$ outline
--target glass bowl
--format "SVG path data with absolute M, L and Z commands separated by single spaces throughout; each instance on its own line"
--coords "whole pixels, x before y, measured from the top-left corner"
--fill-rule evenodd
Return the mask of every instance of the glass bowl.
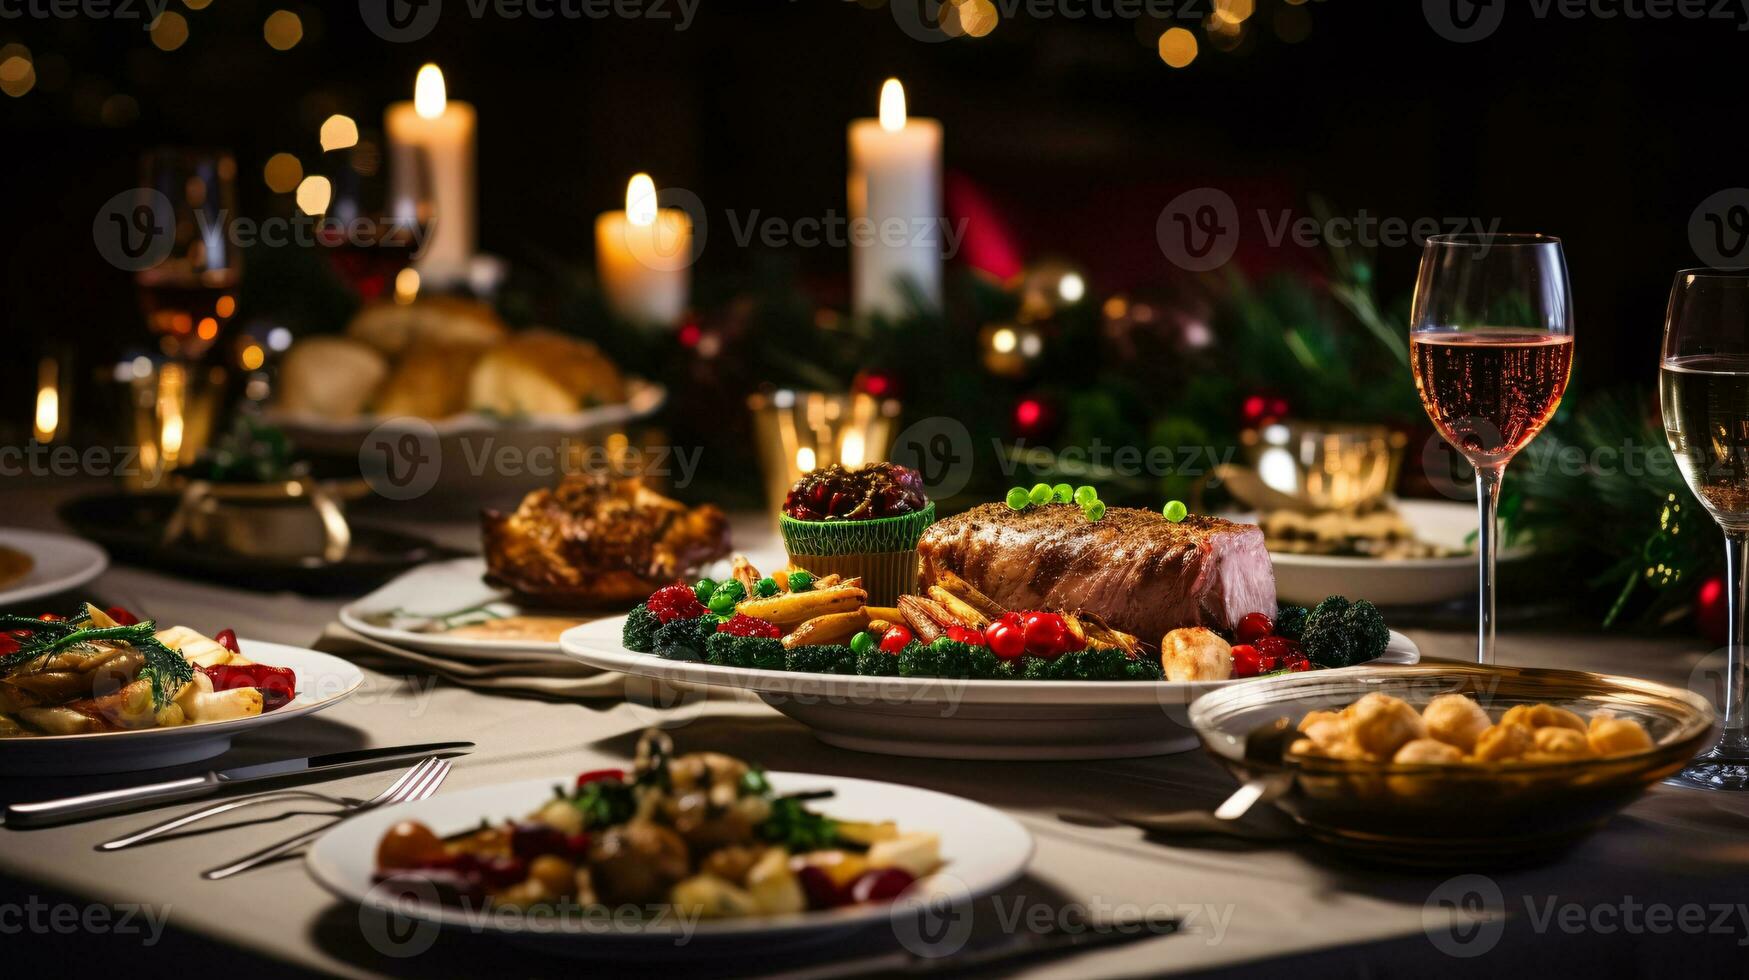
M 1643 680 L 1575 671 L 1452 664 L 1426 664 L 1295 674 L 1227 688 L 1202 697 L 1191 705 L 1189 719 L 1209 752 L 1242 781 L 1262 781 L 1274 802 L 1316 839 L 1367 860 L 1426 868 L 1521 863 L 1550 857 L 1597 828 L 1649 786 L 1680 770 L 1707 742 L 1715 723 L 1715 711 L 1700 695 Z M 1419 710 L 1438 694 L 1471 695 L 1495 721 L 1514 704 L 1550 703 L 1588 718 L 1601 710 L 1638 721 L 1655 741 L 1652 748 L 1634 754 L 1556 762 L 1438 765 L 1377 763 L 1283 756 L 1300 718 L 1312 710 L 1337 710 L 1374 691 L 1400 698 Z

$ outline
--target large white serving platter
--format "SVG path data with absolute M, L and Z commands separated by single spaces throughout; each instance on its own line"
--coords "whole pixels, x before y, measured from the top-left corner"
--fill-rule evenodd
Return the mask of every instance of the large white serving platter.
M 552 799 L 553 787 L 570 785 L 569 774 L 439 794 L 427 800 L 375 810 L 341 823 L 316 842 L 306 859 L 314 880 L 342 898 L 378 912 L 406 916 L 418 924 L 413 931 L 399 930 L 400 944 L 431 944 L 439 927 L 487 933 L 567 955 L 621 959 L 695 959 L 735 952 L 769 953 L 814 944 L 854 931 L 873 928 L 892 929 L 901 939 L 924 908 L 966 902 L 1007 885 L 1022 873 L 1033 855 L 1033 839 L 1015 819 L 984 805 L 946 794 L 896 784 L 830 776 L 771 771 L 768 778 L 779 794 L 830 789 L 834 796 L 809 804 L 816 811 L 844 820 L 895 820 L 902 829 L 938 832 L 944 867 L 918 882 L 894 903 L 777 916 L 684 922 L 673 917 L 591 919 L 580 914 L 527 917 L 470 910 L 403 898 L 403 889 L 374 883 L 376 845 L 389 827 L 403 820 L 421 821 L 443 837 L 478 827 L 482 818 L 495 822 L 521 818 Z
M 72 735 L 0 738 L 0 773 L 74 775 L 136 771 L 180 765 L 220 755 L 229 748 L 234 737 L 259 728 L 306 716 L 330 707 L 351 695 L 363 684 L 363 674 L 349 662 L 321 652 L 269 642 L 243 640 L 238 644 L 246 657 L 260 663 L 290 668 L 296 674 L 296 695 L 288 704 L 256 716 L 227 721 L 140 730 Z
M 106 570 L 108 563 L 107 553 L 94 544 L 69 535 L 14 528 L 0 528 L 0 545 L 25 553 L 33 559 L 33 567 L 25 577 L 0 590 L 0 607 L 10 607 L 75 589 L 91 581 Z
M 1417 605 L 1444 602 L 1477 592 L 1478 560 L 1473 554 L 1436 558 L 1392 559 L 1294 554 L 1271 551 L 1278 599 L 1282 604 L 1312 605 L 1332 594 L 1367 599 L 1381 606 Z M 1451 501 L 1399 500 L 1394 505 L 1419 540 L 1449 548 L 1472 549 L 1478 517 L 1475 505 Z M 1528 557 L 1530 549 L 1522 547 L 1504 547 L 1497 558 L 1502 565 Z M 1254 521 L 1256 515 L 1240 515 L 1234 519 Z
M 1019 760 L 1141 757 L 1187 751 L 1198 743 L 1188 724 L 1187 705 L 1201 694 L 1247 680 L 1208 682 L 1107 682 L 878 678 L 749 669 L 673 660 L 626 650 L 621 639 L 624 616 L 576 627 L 560 636 L 564 653 L 586 664 L 670 684 L 716 686 L 754 691 L 771 706 L 810 727 L 823 742 L 854 750 L 915 757 Z M 1389 647 L 1374 664 L 1414 664 L 1420 660 L 1419 648 L 1405 636 L 1392 631 Z

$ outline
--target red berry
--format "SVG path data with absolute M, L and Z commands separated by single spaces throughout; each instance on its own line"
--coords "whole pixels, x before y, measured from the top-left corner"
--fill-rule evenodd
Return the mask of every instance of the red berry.
M 1302 656 L 1298 656 L 1284 661 L 1282 665 L 1286 670 L 1293 672 L 1302 672 L 1312 670 L 1312 665 L 1308 659 Z
M 692 588 L 688 586 L 676 584 L 659 589 L 647 601 L 646 606 L 659 622 L 666 624 L 677 619 L 693 619 L 706 615 L 706 609 L 698 600 Z
M 991 652 L 1001 659 L 1010 660 L 1023 656 L 1026 651 L 1026 641 L 1023 628 L 1016 623 L 1009 622 L 1006 617 L 993 623 L 985 630 L 985 641 Z
M 1253 643 L 1258 640 L 1272 635 L 1274 628 L 1272 620 L 1264 614 L 1254 612 L 1246 615 L 1239 621 L 1235 630 L 1235 635 L 1238 642 L 1243 643 Z
M 797 878 L 807 898 L 809 907 L 816 910 L 833 908 L 846 904 L 849 897 L 833 880 L 825 870 L 815 865 L 804 865 L 797 873 Z
M 980 631 L 959 626 L 950 626 L 947 631 L 948 638 L 956 642 L 972 646 L 985 646 L 985 637 Z
M 625 774 L 624 770 L 618 769 L 600 769 L 581 772 L 575 780 L 575 789 L 580 790 L 585 786 L 594 782 L 608 780 L 623 781 Z
M 780 639 L 783 635 L 782 630 L 774 624 L 759 618 L 738 614 L 718 625 L 717 632 L 736 636 Z
M 899 896 L 917 879 L 910 873 L 898 868 L 884 868 L 866 871 L 854 880 L 850 888 L 850 897 L 853 902 L 860 903 L 889 901 Z
M 128 610 L 119 606 L 112 606 L 105 610 L 106 615 L 117 624 L 125 626 L 138 624 L 138 618 Z
M 1257 676 L 1264 672 L 1261 657 L 1256 648 L 1249 644 L 1240 644 L 1232 647 L 1231 651 L 1233 659 L 1233 677 L 1238 678 L 1245 678 Z
M 1298 656 L 1303 657 L 1303 650 L 1297 642 L 1279 637 L 1268 636 L 1257 640 L 1253 644 L 1261 655 L 1267 659 L 1283 663 L 1290 658 Z
M 882 651 L 892 654 L 897 655 L 916 638 L 909 628 L 899 625 L 892 625 L 883 635 L 880 641 L 879 647 Z
M 214 637 L 214 641 L 232 653 L 240 653 L 238 641 L 234 631 L 228 628 L 218 632 Z
M 1030 612 L 1024 618 L 1023 625 L 1027 651 L 1035 656 L 1054 657 L 1064 653 L 1068 636 L 1066 624 L 1060 616 L 1044 612 Z

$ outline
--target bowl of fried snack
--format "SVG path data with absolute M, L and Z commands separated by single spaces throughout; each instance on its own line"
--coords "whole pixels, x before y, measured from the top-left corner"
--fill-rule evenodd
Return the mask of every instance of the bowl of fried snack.
M 1242 781 L 1261 783 L 1269 797 L 1313 838 L 1367 861 L 1425 867 L 1508 865 L 1549 859 L 1599 827 L 1651 785 L 1677 772 L 1707 744 L 1717 718 L 1709 702 L 1695 693 L 1633 678 L 1563 670 L 1452 664 L 1424 664 L 1289 675 L 1210 693 L 1192 704 L 1189 717 L 1208 751 Z

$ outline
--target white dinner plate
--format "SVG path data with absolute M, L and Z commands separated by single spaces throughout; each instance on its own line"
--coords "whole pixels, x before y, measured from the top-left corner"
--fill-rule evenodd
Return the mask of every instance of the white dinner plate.
M 1279 603 L 1311 606 L 1331 595 L 1366 598 L 1380 606 L 1416 605 L 1443 602 L 1476 593 L 1478 562 L 1473 553 L 1451 557 L 1388 559 L 1271 552 Z M 1449 548 L 1471 549 L 1477 525 L 1476 505 L 1454 501 L 1398 500 L 1393 503 L 1419 540 Z M 1520 546 L 1501 548 L 1497 561 L 1502 565 L 1528 557 L 1530 549 Z M 1255 515 L 1240 515 L 1236 520 L 1255 522 Z
M 340 609 L 339 620 L 346 627 L 366 637 L 407 649 L 474 659 L 523 659 L 530 655 L 562 656 L 558 642 L 498 639 L 451 635 L 442 631 L 405 628 L 389 617 L 393 614 L 415 620 L 484 607 L 499 616 L 514 616 L 525 611 L 505 591 L 488 586 L 483 579 L 487 567 L 483 558 L 473 557 L 432 563 L 409 570 L 368 595 Z M 589 616 L 578 614 L 579 621 Z
M 109 558 L 101 548 L 80 538 L 69 535 L 14 528 L 0 528 L 0 545 L 28 554 L 34 563 L 31 571 L 23 578 L 0 591 L 0 607 L 10 607 L 75 589 L 93 580 L 107 568 Z M 56 610 L 20 610 L 31 614 Z
M 49 773 L 68 775 L 137 771 L 179 765 L 215 756 L 229 749 L 233 737 L 251 730 L 312 714 L 330 707 L 354 693 L 363 684 L 363 674 L 349 662 L 321 652 L 264 641 L 239 640 L 241 650 L 251 661 L 293 669 L 296 677 L 296 696 L 285 705 L 259 715 L 226 721 L 141 730 L 70 735 L 0 738 L 0 771 L 9 774 Z
M 849 676 L 725 667 L 700 662 L 671 660 L 627 650 L 621 641 L 624 616 L 578 626 L 560 637 L 564 653 L 587 664 L 673 685 L 703 685 L 751 690 L 780 711 L 810 727 L 823 742 L 853 750 L 917 757 L 1024 760 L 1141 757 L 1191 750 L 1198 740 L 1188 724 L 1187 705 L 1203 693 L 1250 680 L 1200 682 L 980 680 Z M 1393 631 L 1386 652 L 1374 664 L 1414 664 L 1420 660 L 1419 650 L 1410 639 Z
M 571 785 L 569 774 L 477 788 L 368 812 L 341 823 L 314 843 L 305 862 L 316 881 L 342 898 L 369 908 L 406 916 L 418 923 L 411 933 L 400 929 L 397 946 L 417 953 L 430 946 L 439 927 L 490 933 L 566 955 L 609 958 L 690 959 L 736 952 L 773 953 L 873 927 L 915 931 L 919 909 L 966 902 L 1004 887 L 1022 874 L 1033 854 L 1033 839 L 1015 819 L 988 806 L 950 795 L 892 783 L 822 775 L 769 772 L 770 783 L 779 794 L 828 789 L 835 795 L 809 804 L 817 812 L 846 820 L 895 821 L 901 829 L 938 832 L 944 866 L 935 874 L 920 880 L 896 902 L 787 915 L 683 922 L 673 918 L 590 920 L 578 914 L 522 917 L 399 899 L 399 890 L 373 882 L 377 844 L 391 825 L 415 819 L 444 837 L 479 827 L 482 817 L 493 822 L 524 817 L 552 799 L 554 787 Z

